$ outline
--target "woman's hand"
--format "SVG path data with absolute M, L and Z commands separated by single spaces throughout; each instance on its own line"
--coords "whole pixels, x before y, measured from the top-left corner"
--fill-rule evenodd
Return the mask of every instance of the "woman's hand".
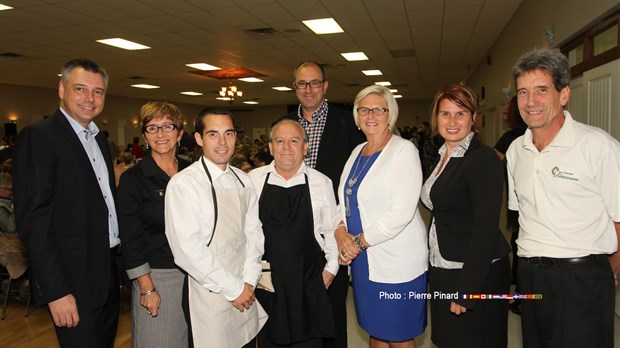
M 339 253 L 339 264 L 344 265 L 349 265 L 353 259 L 357 257 L 361 251 L 356 245 L 354 241 L 354 237 L 349 234 L 342 223 L 335 231 L 335 237 L 337 242 Z
M 450 309 L 450 311 L 458 316 L 459 315 L 466 313 L 467 310 L 466 307 L 461 306 L 455 303 L 456 302 L 451 302 Z
M 147 313 L 153 317 L 156 317 L 161 303 L 161 298 L 158 291 L 150 291 L 156 288 L 150 276 L 150 273 L 142 276 L 137 279 L 140 289 L 141 294 L 146 294 L 144 295 L 140 295 L 140 304 L 146 309 Z

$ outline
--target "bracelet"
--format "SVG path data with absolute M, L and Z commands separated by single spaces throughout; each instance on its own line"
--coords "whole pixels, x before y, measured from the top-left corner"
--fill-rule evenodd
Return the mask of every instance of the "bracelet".
M 147 296 L 158 291 L 157 290 L 154 286 L 154 288 L 143 293 L 140 293 L 140 296 Z
M 361 234 L 361 233 L 354 237 L 354 242 L 358 248 L 362 251 L 365 251 L 368 247 L 363 244 L 360 238 Z

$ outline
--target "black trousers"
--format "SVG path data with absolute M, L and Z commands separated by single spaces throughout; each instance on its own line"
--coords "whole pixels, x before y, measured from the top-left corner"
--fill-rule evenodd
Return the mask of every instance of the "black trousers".
M 332 304 L 332 312 L 334 317 L 335 335 L 335 339 L 324 339 L 324 348 L 348 348 L 347 337 L 347 324 L 346 301 L 349 285 L 348 266 L 340 266 L 339 270 L 336 276 L 328 290 L 328 294 Z
M 524 258 L 519 259 L 519 284 L 523 294 L 542 294 L 542 300 L 523 300 L 521 306 L 522 314 L 521 319 L 524 348 L 561 347 L 565 348 L 576 347 L 614 347 L 614 314 L 615 292 L 614 277 L 606 255 L 598 255 L 593 261 L 579 264 L 531 264 Z
M 79 324 L 75 327 L 71 328 L 54 326 L 60 346 L 64 348 L 69 347 L 74 347 L 79 348 L 86 347 L 93 348 L 106 347 L 113 348 L 118 325 L 120 306 L 120 301 L 119 274 L 117 268 L 117 255 L 112 255 L 111 262 L 112 281 L 110 283 L 109 291 L 107 300 L 103 306 L 91 308 L 82 306 L 78 303 Z

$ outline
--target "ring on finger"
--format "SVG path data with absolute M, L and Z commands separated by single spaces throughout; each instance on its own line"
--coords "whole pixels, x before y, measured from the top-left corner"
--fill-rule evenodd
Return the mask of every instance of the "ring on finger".
M 147 314 L 150 315 L 152 314 L 150 310 L 147 309 Z

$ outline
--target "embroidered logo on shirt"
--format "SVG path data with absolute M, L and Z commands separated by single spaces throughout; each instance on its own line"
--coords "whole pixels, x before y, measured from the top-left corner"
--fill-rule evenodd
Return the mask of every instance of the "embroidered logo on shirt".
M 575 174 L 568 172 L 562 171 L 557 167 L 559 166 L 555 166 L 551 171 L 551 174 L 556 178 L 568 180 L 573 181 L 579 181 L 579 178 L 576 177 Z

